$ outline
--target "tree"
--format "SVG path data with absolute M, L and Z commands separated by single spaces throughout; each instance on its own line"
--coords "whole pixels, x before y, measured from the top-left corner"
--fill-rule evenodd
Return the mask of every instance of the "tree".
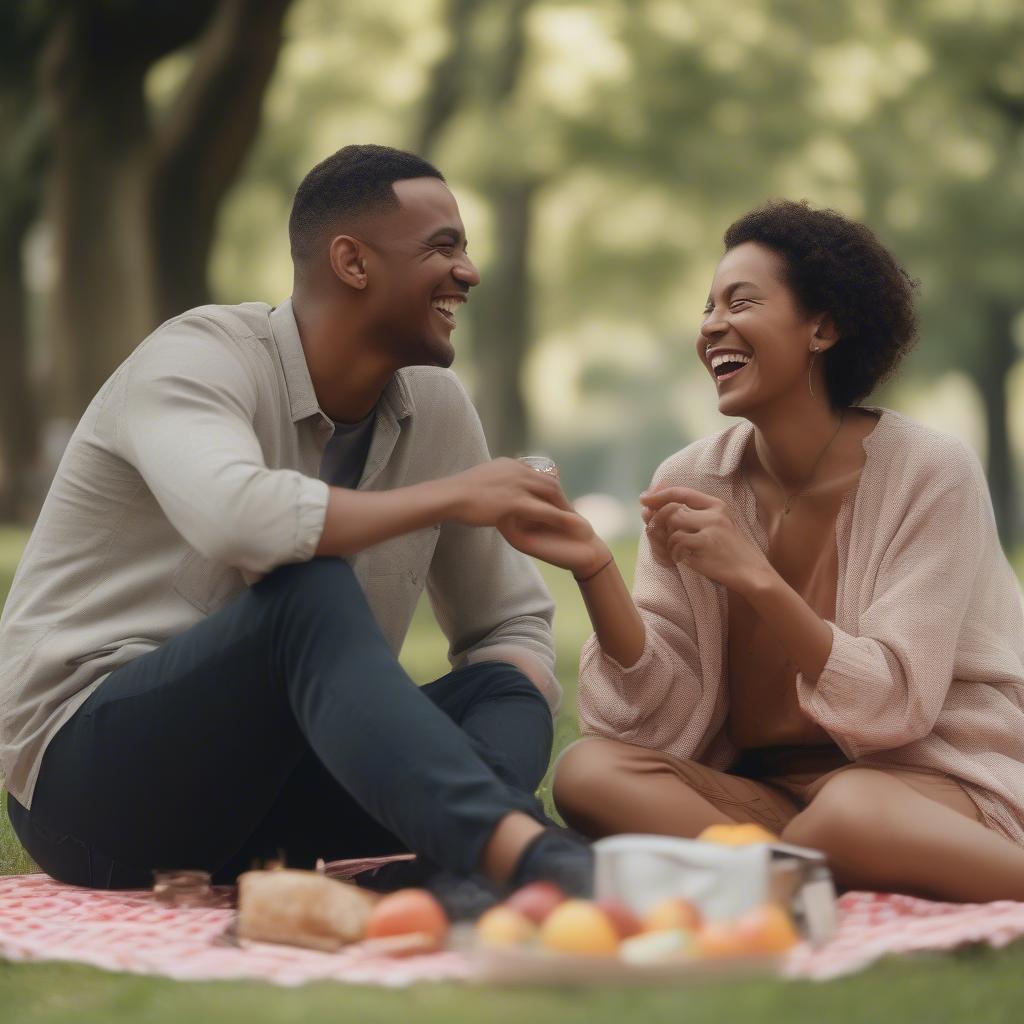
M 17 5 L 5 8 L 0 16 L 0 131 L 6 141 L 0 158 L 0 308 L 4 309 L 0 324 L 0 413 L 0 521 L 18 518 L 30 500 L 30 477 L 39 449 L 39 412 L 29 371 L 30 353 L 29 314 L 22 268 L 22 255 L 28 231 L 40 213 L 42 175 L 46 156 L 45 122 L 39 106 L 33 99 L 33 62 L 43 32 L 36 8 Z
M 506 145 L 485 148 L 491 159 L 475 169 L 475 183 L 490 208 L 498 243 L 493 261 L 473 299 L 472 310 L 478 378 L 476 400 L 493 455 L 516 455 L 526 451 L 528 439 L 527 409 L 523 394 L 522 369 L 531 334 L 532 299 L 529 276 L 532 206 L 540 180 L 522 161 L 509 160 Z M 483 5 L 461 0 L 450 0 L 445 18 L 450 38 L 449 50 L 436 62 L 427 87 L 415 144 L 420 153 L 433 153 L 446 126 L 471 98 L 486 122 L 491 139 L 515 132 L 517 89 L 521 81 L 527 45 L 526 20 L 533 0 L 511 0 Z M 473 46 L 473 15 L 479 20 L 500 18 L 503 27 L 497 42 L 482 53 Z
M 923 343 L 917 362 L 920 372 L 960 369 L 975 383 L 984 409 L 987 446 L 987 475 L 1003 544 L 1010 548 L 1020 540 L 1023 527 L 1010 437 L 1008 383 L 1019 356 L 1015 325 L 1024 310 L 1024 168 L 1020 159 L 1024 138 L 1024 17 L 1019 7 L 984 0 L 968 9 L 917 3 L 896 8 L 880 30 L 914 52 L 915 71 L 906 87 L 886 96 L 868 118 L 850 128 L 850 142 L 860 159 L 871 222 L 879 224 L 915 273 L 922 278 Z
M 206 268 L 218 207 L 239 169 L 257 129 L 261 100 L 280 48 L 282 19 L 291 0 L 178 0 L 138 5 L 122 0 L 82 0 L 74 4 L 50 3 L 42 78 L 51 126 L 52 169 L 48 187 L 58 266 L 54 332 L 60 357 L 59 409 L 76 418 L 115 366 L 161 319 L 209 299 Z M 146 75 L 158 60 L 192 43 L 196 47 L 190 70 L 164 117 L 156 118 L 145 92 Z

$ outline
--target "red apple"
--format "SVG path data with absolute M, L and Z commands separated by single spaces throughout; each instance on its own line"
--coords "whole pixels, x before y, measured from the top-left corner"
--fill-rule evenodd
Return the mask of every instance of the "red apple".
M 602 910 L 611 921 L 619 936 L 620 940 L 624 940 L 640 933 L 643 929 L 642 923 L 638 916 L 627 906 L 619 900 L 612 898 L 596 900 L 596 906 Z
M 565 894 L 556 884 L 546 881 L 537 881 L 524 886 L 511 895 L 505 902 L 507 906 L 519 912 L 539 926 L 555 908 L 566 900 Z

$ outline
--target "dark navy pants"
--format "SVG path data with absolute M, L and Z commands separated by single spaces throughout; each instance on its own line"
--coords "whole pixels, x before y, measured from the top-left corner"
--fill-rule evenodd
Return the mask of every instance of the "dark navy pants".
M 551 714 L 541 694 L 518 669 L 504 663 L 485 663 L 457 670 L 419 689 L 408 677 L 385 642 L 348 563 L 326 558 L 279 568 L 209 618 L 111 674 L 54 737 L 44 756 L 30 812 L 9 797 L 8 812 L 22 844 L 43 870 L 63 882 L 105 888 L 148 886 L 155 868 L 202 868 L 224 883 L 263 859 L 282 857 L 289 866 L 311 867 L 319 856 L 326 860 L 412 851 L 442 867 L 467 875 L 477 869 L 484 845 L 499 819 L 515 809 L 540 818 L 541 806 L 533 795 L 548 765 L 552 741 Z

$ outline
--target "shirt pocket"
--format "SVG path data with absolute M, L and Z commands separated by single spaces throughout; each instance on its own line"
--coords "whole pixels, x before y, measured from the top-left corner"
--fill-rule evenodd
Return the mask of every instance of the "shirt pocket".
M 369 578 L 390 578 L 392 582 L 400 582 L 412 588 L 421 589 L 425 582 L 441 530 L 439 524 L 428 527 L 395 537 L 367 549 L 367 574 Z
M 225 605 L 247 587 L 241 571 L 205 558 L 193 549 L 181 562 L 173 577 L 173 588 L 175 592 L 204 614 L 211 614 Z

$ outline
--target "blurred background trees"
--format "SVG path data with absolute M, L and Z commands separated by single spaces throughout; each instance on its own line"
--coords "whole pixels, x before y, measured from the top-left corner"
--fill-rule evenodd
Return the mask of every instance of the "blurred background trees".
M 867 220 L 922 283 L 923 339 L 899 379 L 876 399 L 969 439 L 986 460 L 1000 527 L 1008 546 L 1021 534 L 1014 469 L 1024 441 L 1019 350 L 1024 300 L 1024 9 L 1006 0 L 866 0 L 827 5 L 801 0 L 397 0 L 373 6 L 351 0 L 77 0 L 27 0 L 0 8 L 0 120 L 6 142 L 0 162 L 0 371 L 0 518 L 31 518 L 63 436 L 105 378 L 153 325 L 201 301 L 280 301 L 290 290 L 286 224 L 291 195 L 306 169 L 344 143 L 374 141 L 415 149 L 437 162 L 456 190 L 484 278 L 457 333 L 457 370 L 474 392 L 495 454 L 539 448 L 557 456 L 570 494 L 599 489 L 632 503 L 659 461 L 693 437 L 725 426 L 691 348 L 707 288 L 729 220 L 773 195 L 805 198 Z

